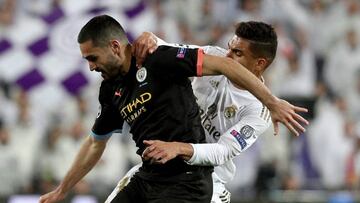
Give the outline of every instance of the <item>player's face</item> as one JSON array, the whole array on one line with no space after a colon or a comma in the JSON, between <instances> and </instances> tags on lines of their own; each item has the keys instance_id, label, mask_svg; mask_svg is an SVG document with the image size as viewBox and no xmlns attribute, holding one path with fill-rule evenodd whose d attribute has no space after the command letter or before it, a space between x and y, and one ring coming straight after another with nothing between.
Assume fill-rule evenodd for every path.
<instances>
[{"instance_id":1,"label":"player's face","mask_svg":"<svg viewBox=\"0 0 360 203\"><path fill-rule=\"evenodd\" d=\"M250 50L249 45L250 47L250 42L235 35L234 35L232 39L228 42L228 50L227 57L229 57L246 67L248 70L254 73L256 68L257 63L257 59L252 53Z\"/></svg>"},{"instance_id":2,"label":"player's face","mask_svg":"<svg viewBox=\"0 0 360 203\"><path fill-rule=\"evenodd\" d=\"M93 71L100 72L102 77L104 78L104 80L115 78L120 72L121 62L119 58L113 53L111 48L108 46L102 47L94 46L91 40L85 42L80 44L80 48L83 58L84 58L88 61L89 65L90 71Z\"/></svg>"}]
</instances>

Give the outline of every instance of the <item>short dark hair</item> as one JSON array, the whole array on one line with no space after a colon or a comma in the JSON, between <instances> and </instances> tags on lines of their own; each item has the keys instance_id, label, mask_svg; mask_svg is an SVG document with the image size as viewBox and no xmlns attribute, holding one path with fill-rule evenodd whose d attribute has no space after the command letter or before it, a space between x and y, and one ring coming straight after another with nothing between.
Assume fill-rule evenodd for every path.
<instances>
[{"instance_id":1,"label":"short dark hair","mask_svg":"<svg viewBox=\"0 0 360 203\"><path fill-rule=\"evenodd\" d=\"M257 57L263 57L269 60L270 64L276 56L277 44L278 44L277 39L277 35L272 26L268 24L262 22L250 21L247 22L241 22L236 25L236 29L235 34L239 37L248 40L250 43L250 51Z\"/></svg>"},{"instance_id":2,"label":"short dark hair","mask_svg":"<svg viewBox=\"0 0 360 203\"><path fill-rule=\"evenodd\" d=\"M113 18L107 15L102 15L94 17L85 24L82 28L78 35L78 40L77 38L78 43L83 43L89 40L91 40L95 46L106 46L110 40L115 39L116 39L123 43L128 43L128 40L125 32L123 28L120 23Z\"/></svg>"}]
</instances>

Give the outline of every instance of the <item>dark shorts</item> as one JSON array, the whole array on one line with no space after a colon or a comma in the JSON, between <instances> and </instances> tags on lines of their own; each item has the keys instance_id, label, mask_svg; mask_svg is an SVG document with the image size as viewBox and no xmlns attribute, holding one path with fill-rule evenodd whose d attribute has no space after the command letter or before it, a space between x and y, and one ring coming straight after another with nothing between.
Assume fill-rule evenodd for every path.
<instances>
[{"instance_id":1,"label":"dark shorts","mask_svg":"<svg viewBox=\"0 0 360 203\"><path fill-rule=\"evenodd\" d=\"M136 175L133 176L129 184L121 191L117 195L110 203L210 203L213 189L213 185L211 173L206 173L196 176L193 180L189 180L176 182L161 182L145 180Z\"/></svg>"}]
</instances>

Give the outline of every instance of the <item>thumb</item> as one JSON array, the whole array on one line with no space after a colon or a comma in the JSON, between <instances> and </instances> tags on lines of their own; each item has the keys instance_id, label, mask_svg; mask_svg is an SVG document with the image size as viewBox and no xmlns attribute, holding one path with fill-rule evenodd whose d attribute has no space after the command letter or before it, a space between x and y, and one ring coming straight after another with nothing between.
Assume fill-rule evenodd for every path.
<instances>
[{"instance_id":1,"label":"thumb","mask_svg":"<svg viewBox=\"0 0 360 203\"><path fill-rule=\"evenodd\" d=\"M144 140L143 143L148 146L152 145L154 142L155 141L149 140Z\"/></svg>"},{"instance_id":2,"label":"thumb","mask_svg":"<svg viewBox=\"0 0 360 203\"><path fill-rule=\"evenodd\" d=\"M273 121L274 132L274 136L277 136L279 133L279 125L277 121Z\"/></svg>"}]
</instances>

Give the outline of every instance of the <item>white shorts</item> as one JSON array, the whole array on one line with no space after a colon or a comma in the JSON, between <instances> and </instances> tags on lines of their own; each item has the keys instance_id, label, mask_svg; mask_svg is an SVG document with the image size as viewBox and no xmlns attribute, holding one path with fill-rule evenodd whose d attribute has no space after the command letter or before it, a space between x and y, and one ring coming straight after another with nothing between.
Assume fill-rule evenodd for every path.
<instances>
[{"instance_id":1,"label":"white shorts","mask_svg":"<svg viewBox=\"0 0 360 203\"><path fill-rule=\"evenodd\" d=\"M225 184L221 181L215 173L212 174L213 180L213 193L211 203L230 203L230 201L231 193L225 188Z\"/></svg>"},{"instance_id":2,"label":"white shorts","mask_svg":"<svg viewBox=\"0 0 360 203\"><path fill-rule=\"evenodd\" d=\"M142 166L142 163L136 165L127 172L123 178L119 181L117 185L108 197L105 202L106 203L110 203L115 197L130 181L130 180L136 172L138 172L140 167Z\"/></svg>"}]
</instances>

